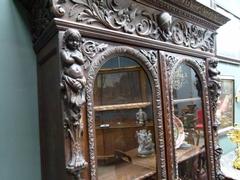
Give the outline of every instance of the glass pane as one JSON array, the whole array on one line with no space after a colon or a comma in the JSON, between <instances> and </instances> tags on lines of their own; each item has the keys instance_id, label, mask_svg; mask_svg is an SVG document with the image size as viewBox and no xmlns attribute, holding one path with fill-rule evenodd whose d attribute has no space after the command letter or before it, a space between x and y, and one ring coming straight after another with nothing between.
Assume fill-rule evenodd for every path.
<instances>
[{"instance_id":1,"label":"glass pane","mask_svg":"<svg viewBox=\"0 0 240 180\"><path fill-rule=\"evenodd\" d=\"M217 111L216 113L217 117L220 121L221 124L220 125L219 130L222 129L232 126L233 126L234 122L234 98L233 100L234 94L234 80L232 79L222 79L221 82L222 89L221 94L218 101Z\"/></svg>"},{"instance_id":2,"label":"glass pane","mask_svg":"<svg viewBox=\"0 0 240 180\"><path fill-rule=\"evenodd\" d=\"M123 179L130 179L141 178L147 175L155 178L156 174L156 165L154 128L153 121L152 100L150 84L145 73L138 63L125 57L115 57L106 62L99 71L95 82L94 91L94 106L95 114L96 134L97 156L97 167L98 179L102 180Z\"/></svg>"},{"instance_id":3,"label":"glass pane","mask_svg":"<svg viewBox=\"0 0 240 180\"><path fill-rule=\"evenodd\" d=\"M176 153L176 160L178 164L178 168L177 173L179 177L183 180L192 180L207 179L206 166L204 132L203 109L202 105L201 92L201 84L197 75L191 67L184 64L181 64L174 73L172 80L174 112L173 122L174 124L174 134Z\"/></svg>"}]
</instances>

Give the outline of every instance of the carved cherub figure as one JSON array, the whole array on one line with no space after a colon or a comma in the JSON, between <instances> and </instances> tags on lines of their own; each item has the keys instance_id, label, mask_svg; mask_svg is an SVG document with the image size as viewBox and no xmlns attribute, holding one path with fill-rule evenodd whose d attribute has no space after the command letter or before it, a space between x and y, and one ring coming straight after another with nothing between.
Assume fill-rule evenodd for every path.
<instances>
[{"instance_id":1,"label":"carved cherub figure","mask_svg":"<svg viewBox=\"0 0 240 180\"><path fill-rule=\"evenodd\" d=\"M71 156L69 161L67 167L70 171L77 171L87 166L87 162L84 159L81 149L81 135L83 131L83 128L81 116L81 107L85 102L85 93L86 77L85 79L83 64L84 66L85 61L84 57L80 49L81 35L79 31L72 29L68 29L64 34L64 43L65 47L61 50L61 57L63 65L62 84L64 88L65 92L65 115L64 113L65 126L71 140Z\"/></svg>"},{"instance_id":2,"label":"carved cherub figure","mask_svg":"<svg viewBox=\"0 0 240 180\"><path fill-rule=\"evenodd\" d=\"M63 77L65 81L67 86L65 87L69 87L69 91L66 92L68 92L67 97L70 103L77 107L80 107L85 101L85 97L84 88L86 84L86 79L84 75L83 68L84 67L82 67L85 62L85 60L81 51L80 52L81 35L78 30L71 29L69 29L65 32L64 37L65 47L62 51L61 53L62 61L64 65L64 75Z\"/></svg>"}]
</instances>

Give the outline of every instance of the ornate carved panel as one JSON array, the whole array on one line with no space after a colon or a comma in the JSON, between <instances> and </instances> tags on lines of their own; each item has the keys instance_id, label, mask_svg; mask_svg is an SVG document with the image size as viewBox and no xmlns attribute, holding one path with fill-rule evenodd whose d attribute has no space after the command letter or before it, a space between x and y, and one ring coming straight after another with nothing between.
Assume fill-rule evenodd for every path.
<instances>
[{"instance_id":1,"label":"ornate carved panel","mask_svg":"<svg viewBox=\"0 0 240 180\"><path fill-rule=\"evenodd\" d=\"M165 148L163 126L162 114L161 105L161 95L158 70L157 55L156 51L140 50L124 46L113 46L109 45L107 50L103 52L98 54L94 59L93 57L87 76L86 96L87 100L87 110L88 132L89 142L90 170L91 178L96 180L96 173L95 144L95 124L94 120L93 99L93 88L95 79L98 71L100 70L101 66L111 58L117 55L123 55L137 61L140 65L141 64L146 71L150 79L154 94L153 94L155 101L154 105L155 113L154 111L155 121L158 132L158 146L157 148L160 153L160 162L158 170L159 176L165 179L166 178L165 155Z\"/></svg>"},{"instance_id":2,"label":"ornate carved panel","mask_svg":"<svg viewBox=\"0 0 240 180\"><path fill-rule=\"evenodd\" d=\"M200 27L172 17L169 13L165 12L161 12L151 9L149 9L131 0L125 1L117 1L111 0L103 1L91 0L83 1L75 0L71 0L71 3L66 1L61 1L53 2L53 8L56 15L57 16L61 15L64 18L72 20L77 22L95 26L99 26L114 30L149 38L165 42L168 42L187 47L194 49L198 49L207 52L214 52L214 45L215 33L206 29Z\"/></svg>"}]
</instances>

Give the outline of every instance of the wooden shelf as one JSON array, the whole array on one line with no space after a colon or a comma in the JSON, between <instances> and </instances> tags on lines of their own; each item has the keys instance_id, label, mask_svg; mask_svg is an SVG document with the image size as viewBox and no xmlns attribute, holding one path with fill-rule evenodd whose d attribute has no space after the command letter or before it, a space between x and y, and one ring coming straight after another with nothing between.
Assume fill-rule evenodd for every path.
<instances>
[{"instance_id":1,"label":"wooden shelf","mask_svg":"<svg viewBox=\"0 0 240 180\"><path fill-rule=\"evenodd\" d=\"M179 99L173 100L174 104L179 103L187 102L192 101L197 101L202 99L199 97L193 97L193 98Z\"/></svg>"},{"instance_id":2,"label":"wooden shelf","mask_svg":"<svg viewBox=\"0 0 240 180\"><path fill-rule=\"evenodd\" d=\"M121 104L107 105L95 106L94 109L96 111L105 111L120 110L133 109L140 108L144 108L152 104L149 102L141 102L139 103L131 103Z\"/></svg>"},{"instance_id":3,"label":"wooden shelf","mask_svg":"<svg viewBox=\"0 0 240 180\"><path fill-rule=\"evenodd\" d=\"M112 129L116 128L114 129L121 128L132 128L147 127L153 127L153 122L148 122L144 125L143 125L135 123L133 124L134 123L129 124L131 123L125 123L117 124L119 123L111 124L102 124L104 125L106 126L101 127L101 125L96 125L96 129Z\"/></svg>"}]
</instances>

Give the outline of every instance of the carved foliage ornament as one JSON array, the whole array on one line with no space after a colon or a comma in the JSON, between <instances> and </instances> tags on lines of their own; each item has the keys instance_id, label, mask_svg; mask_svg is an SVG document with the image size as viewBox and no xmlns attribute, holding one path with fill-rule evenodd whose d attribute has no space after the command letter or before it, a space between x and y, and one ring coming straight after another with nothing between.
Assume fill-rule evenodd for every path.
<instances>
[{"instance_id":1,"label":"carved foliage ornament","mask_svg":"<svg viewBox=\"0 0 240 180\"><path fill-rule=\"evenodd\" d=\"M97 43L90 41L83 42L80 32L76 30L72 29L68 29L64 34L63 41L63 47L61 51L62 71L62 81L61 85L63 92L64 123L65 128L67 137L70 142L70 159L66 163L66 169L76 177L80 179L80 171L87 166L88 163L85 160L83 155L81 146L82 142L82 134L84 131L83 129L82 108L85 104L85 88L86 84L85 71L87 70L92 58L99 52L105 49L106 45Z\"/></svg>"},{"instance_id":2,"label":"carved foliage ornament","mask_svg":"<svg viewBox=\"0 0 240 180\"><path fill-rule=\"evenodd\" d=\"M67 14L65 13L69 18L73 19L78 22L89 24L100 24L107 28L127 33L162 41L166 42L170 42L179 45L208 52L214 52L214 38L216 34L212 32L194 25L175 19L175 21L169 13L165 12L158 14L150 12L144 9L131 0L72 0L68 0L71 1L69 9ZM53 3L54 10L58 12L56 15L64 15L63 11L66 12L63 8L65 2L64 0L60 1Z\"/></svg>"}]
</instances>

